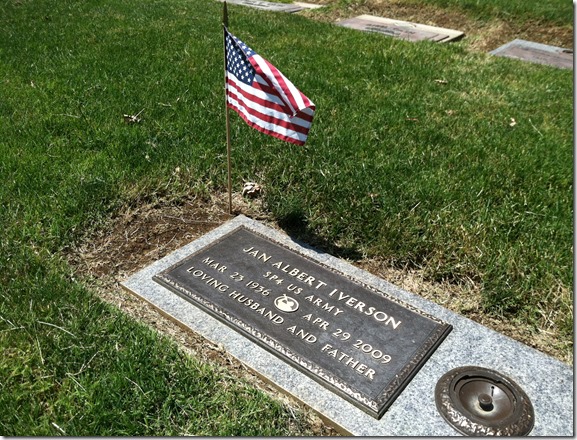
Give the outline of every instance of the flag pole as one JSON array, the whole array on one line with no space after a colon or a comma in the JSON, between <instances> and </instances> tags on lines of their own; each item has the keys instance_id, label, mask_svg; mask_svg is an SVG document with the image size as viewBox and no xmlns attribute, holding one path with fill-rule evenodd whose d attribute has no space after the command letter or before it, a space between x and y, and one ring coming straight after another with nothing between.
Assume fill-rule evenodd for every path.
<instances>
[{"instance_id":1,"label":"flag pole","mask_svg":"<svg viewBox=\"0 0 577 440\"><path fill-rule=\"evenodd\" d=\"M227 159L228 181L229 214L232 214L232 188L231 165L231 153L230 130L230 123L228 101L226 82L227 82L227 75L226 44L226 37L224 34L224 28L228 26L228 19L227 4L225 0L223 3L223 16L222 20L223 26L224 59L225 102L226 131L227 151Z\"/></svg>"}]
</instances>

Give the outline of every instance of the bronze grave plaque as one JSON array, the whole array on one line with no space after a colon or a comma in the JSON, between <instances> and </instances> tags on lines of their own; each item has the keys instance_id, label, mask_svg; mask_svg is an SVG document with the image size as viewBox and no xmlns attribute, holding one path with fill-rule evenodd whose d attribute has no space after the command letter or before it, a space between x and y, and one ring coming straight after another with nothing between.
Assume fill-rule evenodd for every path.
<instances>
[{"instance_id":1,"label":"bronze grave plaque","mask_svg":"<svg viewBox=\"0 0 577 440\"><path fill-rule=\"evenodd\" d=\"M450 325L399 300L290 249L260 234L241 226L156 275L154 280L210 314L374 417L379 419L452 329Z\"/></svg>"}]
</instances>

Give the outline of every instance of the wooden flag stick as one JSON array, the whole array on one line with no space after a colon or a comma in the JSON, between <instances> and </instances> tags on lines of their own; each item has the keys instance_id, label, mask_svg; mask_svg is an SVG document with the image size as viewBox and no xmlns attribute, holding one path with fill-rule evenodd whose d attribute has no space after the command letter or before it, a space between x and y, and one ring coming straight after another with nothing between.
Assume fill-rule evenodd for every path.
<instances>
[{"instance_id":1,"label":"wooden flag stick","mask_svg":"<svg viewBox=\"0 0 577 440\"><path fill-rule=\"evenodd\" d=\"M233 214L232 207L232 188L231 165L231 153L230 130L230 122L228 102L227 89L226 85L227 77L227 71L226 66L227 62L226 57L226 37L223 30L224 52L224 64L225 98L225 106L226 128L227 154L228 183L229 214ZM228 21L227 4L225 0L223 3L223 28L228 26Z\"/></svg>"}]
</instances>

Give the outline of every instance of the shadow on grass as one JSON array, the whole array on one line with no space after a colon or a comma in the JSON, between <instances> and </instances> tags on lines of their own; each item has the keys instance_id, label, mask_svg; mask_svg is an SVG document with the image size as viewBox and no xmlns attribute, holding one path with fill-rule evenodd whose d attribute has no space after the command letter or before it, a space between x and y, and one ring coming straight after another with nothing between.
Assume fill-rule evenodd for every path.
<instances>
[{"instance_id":1,"label":"shadow on grass","mask_svg":"<svg viewBox=\"0 0 577 440\"><path fill-rule=\"evenodd\" d=\"M310 226L304 210L299 207L293 207L277 217L277 223L293 241L303 247L328 254L341 259L356 261L362 259L362 254L356 249L352 247L345 247L336 245L333 241L328 240L318 235Z\"/></svg>"}]
</instances>

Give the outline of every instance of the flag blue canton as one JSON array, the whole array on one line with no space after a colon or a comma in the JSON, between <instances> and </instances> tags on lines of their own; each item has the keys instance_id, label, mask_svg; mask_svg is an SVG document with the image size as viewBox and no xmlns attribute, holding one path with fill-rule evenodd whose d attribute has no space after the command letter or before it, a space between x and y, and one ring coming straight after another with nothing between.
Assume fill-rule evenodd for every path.
<instances>
[{"instance_id":1,"label":"flag blue canton","mask_svg":"<svg viewBox=\"0 0 577 440\"><path fill-rule=\"evenodd\" d=\"M251 49L239 39L226 33L227 59L227 70L238 78L239 80L248 85L252 84L256 72L248 60L248 57L252 56L255 52Z\"/></svg>"}]
</instances>

